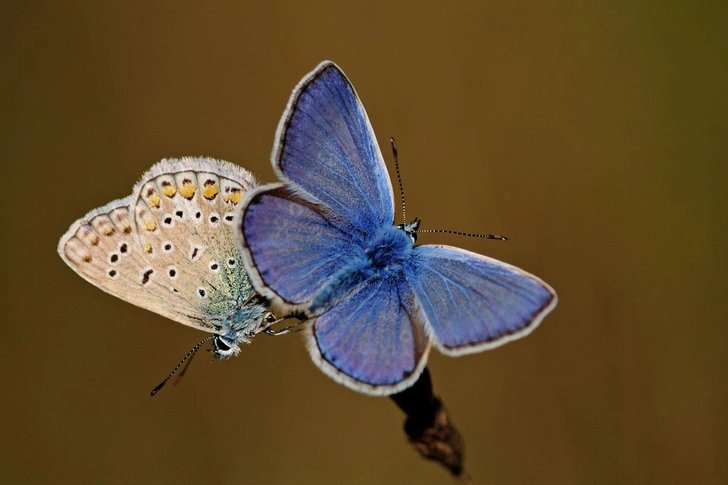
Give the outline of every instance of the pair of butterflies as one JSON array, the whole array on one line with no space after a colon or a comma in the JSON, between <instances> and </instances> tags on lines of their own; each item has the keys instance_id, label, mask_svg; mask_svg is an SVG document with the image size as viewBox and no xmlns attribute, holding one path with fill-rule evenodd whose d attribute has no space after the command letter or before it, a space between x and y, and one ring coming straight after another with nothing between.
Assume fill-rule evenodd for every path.
<instances>
[{"instance_id":1,"label":"pair of butterflies","mask_svg":"<svg viewBox=\"0 0 728 485\"><path fill-rule=\"evenodd\" d=\"M279 125L271 159L280 182L260 186L249 172L232 164L208 158L167 159L153 166L134 187L132 195L94 210L72 225L57 248L64 261L85 279L109 293L181 323L210 332L214 356L225 359L239 353L239 343L248 341L276 321L270 305L303 319L310 356L323 372L351 389L371 395L388 395L412 386L424 368L431 345L448 355L460 355L490 349L530 333L557 304L556 293L539 278L505 263L460 249L441 245L415 245L419 221L394 226L393 190L386 167L364 107L346 76L335 64L325 61L305 77L294 90Z\"/></svg>"}]
</instances>

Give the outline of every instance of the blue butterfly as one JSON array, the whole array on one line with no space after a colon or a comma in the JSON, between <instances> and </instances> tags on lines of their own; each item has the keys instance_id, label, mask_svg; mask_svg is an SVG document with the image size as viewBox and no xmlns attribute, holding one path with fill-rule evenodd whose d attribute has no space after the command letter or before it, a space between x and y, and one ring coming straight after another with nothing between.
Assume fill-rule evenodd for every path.
<instances>
[{"instance_id":1,"label":"blue butterfly","mask_svg":"<svg viewBox=\"0 0 728 485\"><path fill-rule=\"evenodd\" d=\"M546 283L519 268L458 248L440 245L415 245L419 221L395 226L392 184L367 114L350 81L336 65L325 60L295 87L278 128L271 161L280 182L255 188L244 201L239 240L246 268L256 289L288 314L299 314L306 322L308 348L314 362L328 375L353 390L372 395L387 395L403 390L415 382L425 366L431 343L444 354L456 356L490 349L529 334L556 305L558 296Z\"/></svg>"}]
</instances>

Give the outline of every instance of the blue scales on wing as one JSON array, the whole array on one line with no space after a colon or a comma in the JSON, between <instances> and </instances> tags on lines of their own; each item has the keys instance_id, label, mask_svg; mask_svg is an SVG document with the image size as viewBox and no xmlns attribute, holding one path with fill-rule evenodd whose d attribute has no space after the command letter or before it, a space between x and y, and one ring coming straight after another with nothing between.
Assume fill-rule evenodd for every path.
<instances>
[{"instance_id":1,"label":"blue scales on wing","mask_svg":"<svg viewBox=\"0 0 728 485\"><path fill-rule=\"evenodd\" d=\"M455 355L476 352L492 348L530 333L557 302L553 290L541 280L518 268L487 257L449 246L424 245L415 247L407 274L407 278L426 317L436 345L444 354Z\"/></svg>"}]
</instances>

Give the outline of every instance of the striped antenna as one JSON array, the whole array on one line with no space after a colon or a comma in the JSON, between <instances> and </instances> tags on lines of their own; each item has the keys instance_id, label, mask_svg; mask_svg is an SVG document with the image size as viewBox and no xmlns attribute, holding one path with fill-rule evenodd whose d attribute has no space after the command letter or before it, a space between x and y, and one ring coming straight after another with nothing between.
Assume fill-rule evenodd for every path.
<instances>
[{"instance_id":1,"label":"striped antenna","mask_svg":"<svg viewBox=\"0 0 728 485\"><path fill-rule=\"evenodd\" d=\"M402 209L403 213L403 223L400 227L404 230L407 226L405 199L402 180L398 162L398 153L395 139L391 136L390 140L395 164L396 173L398 181L401 198ZM484 234L468 233L450 230L434 229L419 230L415 229L413 233L419 234L426 233L444 233L470 237L481 238L496 240L506 241L509 239L504 236L492 234Z\"/></svg>"},{"instance_id":2,"label":"striped antenna","mask_svg":"<svg viewBox=\"0 0 728 485\"><path fill-rule=\"evenodd\" d=\"M486 234L468 233L457 231L437 229L427 229L425 230L418 230L417 232L418 234L427 233L445 233L463 236L479 238L491 239L496 240L507 241L509 237L493 234Z\"/></svg>"},{"instance_id":3,"label":"striped antenna","mask_svg":"<svg viewBox=\"0 0 728 485\"><path fill-rule=\"evenodd\" d=\"M150 395L153 396L161 390L166 384L177 372L180 367L186 362L186 364L177 376L177 378L174 383L178 383L184 375L192 361L193 358L202 345L216 337L217 337L216 333L207 337L194 346L177 365L165 379L151 391Z\"/></svg>"},{"instance_id":4,"label":"striped antenna","mask_svg":"<svg viewBox=\"0 0 728 485\"><path fill-rule=\"evenodd\" d=\"M403 224L407 223L406 215L405 200L402 181L398 163L398 153L395 139L392 136L390 139L395 165L396 173L398 181L401 198L402 209L403 213Z\"/></svg>"}]
</instances>

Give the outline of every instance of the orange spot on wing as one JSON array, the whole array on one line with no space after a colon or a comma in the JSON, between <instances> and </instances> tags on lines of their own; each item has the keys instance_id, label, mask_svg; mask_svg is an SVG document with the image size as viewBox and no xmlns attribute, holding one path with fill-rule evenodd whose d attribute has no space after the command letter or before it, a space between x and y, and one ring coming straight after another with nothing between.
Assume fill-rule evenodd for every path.
<instances>
[{"instance_id":1,"label":"orange spot on wing","mask_svg":"<svg viewBox=\"0 0 728 485\"><path fill-rule=\"evenodd\" d=\"M168 181L164 181L161 183L162 187L162 193L166 196L170 198L172 198L177 192L177 186L173 184Z\"/></svg>"},{"instance_id":2,"label":"orange spot on wing","mask_svg":"<svg viewBox=\"0 0 728 485\"><path fill-rule=\"evenodd\" d=\"M161 207L160 206L161 198L159 194L155 192L154 192L148 197L147 201L150 207L157 208Z\"/></svg>"},{"instance_id":3,"label":"orange spot on wing","mask_svg":"<svg viewBox=\"0 0 728 485\"><path fill-rule=\"evenodd\" d=\"M219 189L217 185L211 180L205 181L204 187L202 191L203 196L208 200L214 200L219 193Z\"/></svg>"},{"instance_id":4,"label":"orange spot on wing","mask_svg":"<svg viewBox=\"0 0 728 485\"><path fill-rule=\"evenodd\" d=\"M190 200L194 197L197 187L198 186L188 179L184 179L181 187L179 191L182 196L186 199Z\"/></svg>"},{"instance_id":5,"label":"orange spot on wing","mask_svg":"<svg viewBox=\"0 0 728 485\"><path fill-rule=\"evenodd\" d=\"M228 203L232 203L233 205L237 205L240 201L242 198L242 192L239 190L233 190L233 192L229 195L224 197L224 201Z\"/></svg>"}]
</instances>

